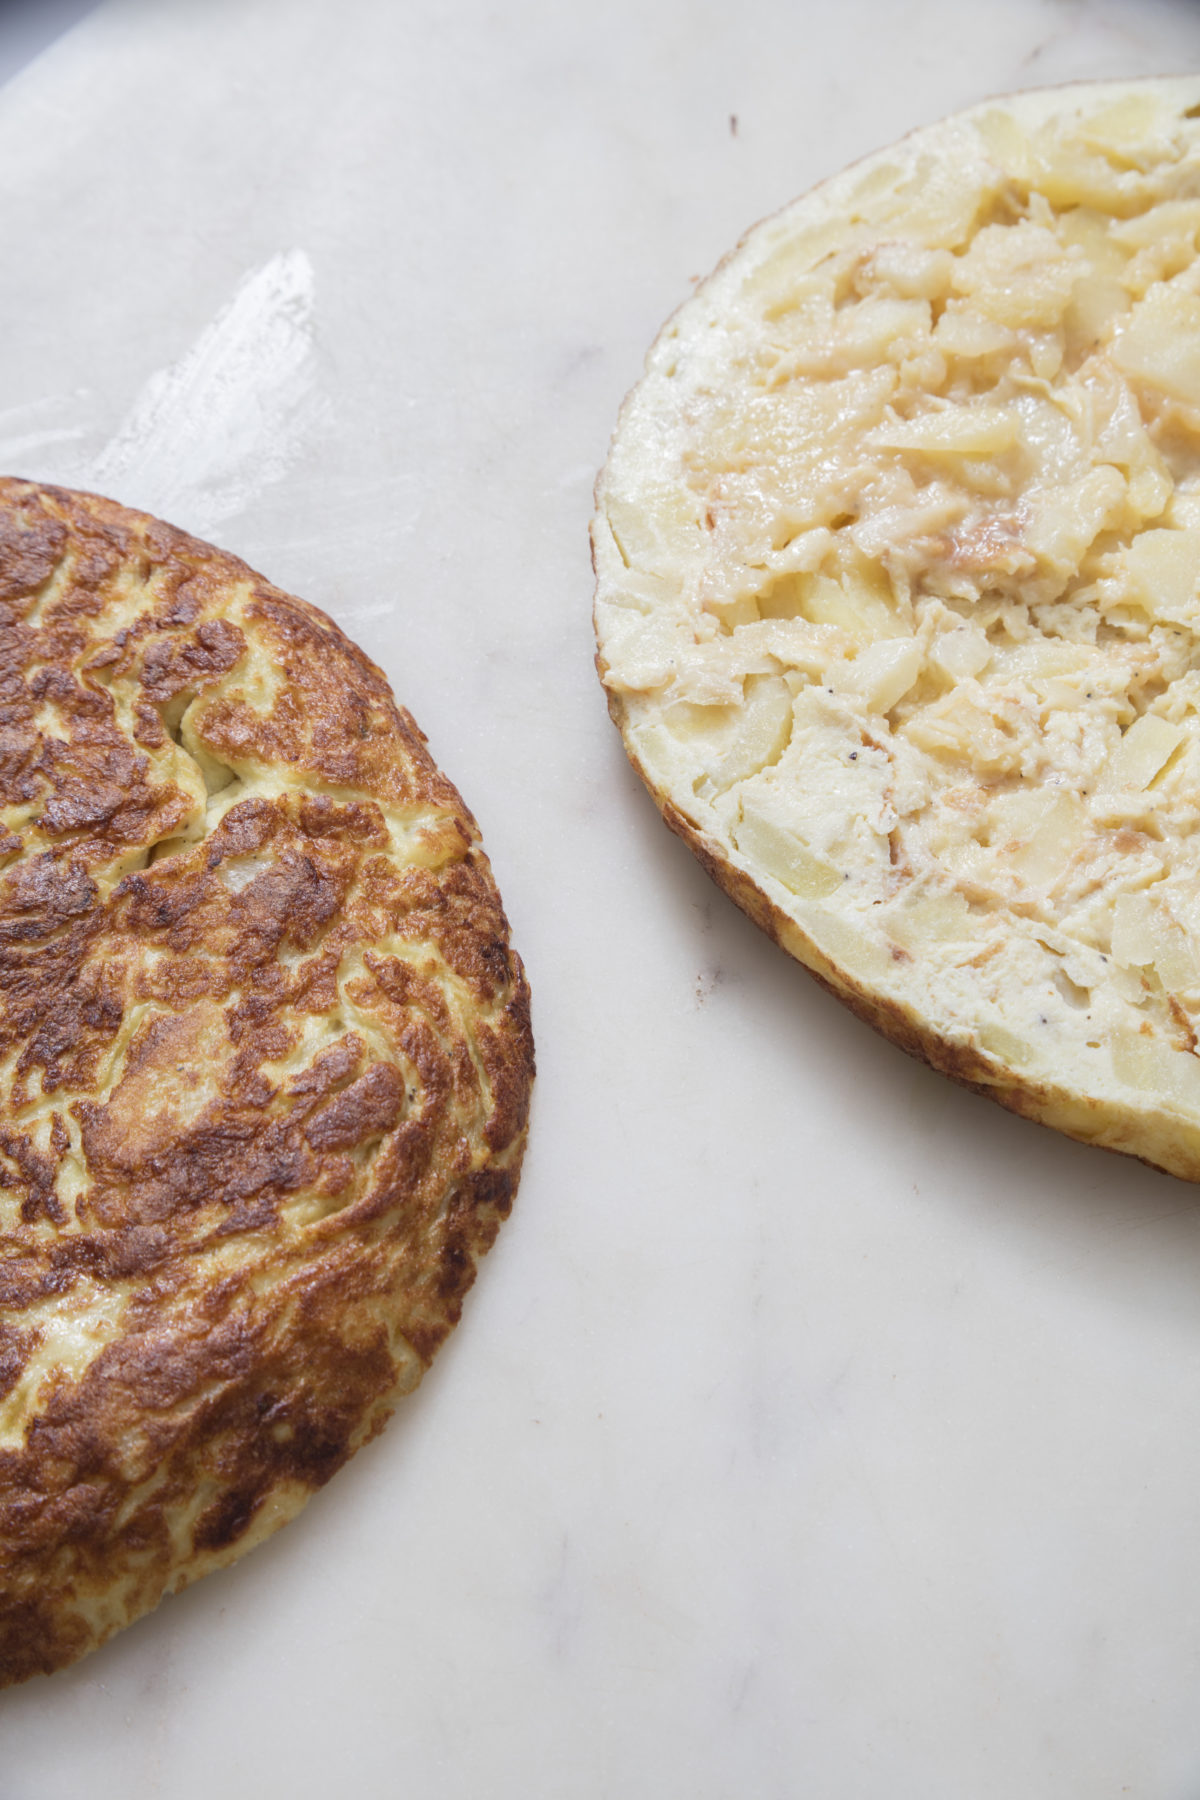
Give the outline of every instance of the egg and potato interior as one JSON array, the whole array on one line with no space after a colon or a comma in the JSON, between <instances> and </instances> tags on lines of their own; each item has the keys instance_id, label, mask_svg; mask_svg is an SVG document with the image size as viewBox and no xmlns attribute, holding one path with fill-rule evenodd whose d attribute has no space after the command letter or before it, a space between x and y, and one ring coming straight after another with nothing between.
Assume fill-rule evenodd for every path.
<instances>
[{"instance_id":1,"label":"egg and potato interior","mask_svg":"<svg viewBox=\"0 0 1200 1800\"><path fill-rule=\"evenodd\" d=\"M746 877L799 931L787 946L837 984L914 1013L929 1036L975 1050L985 1078L1100 1100L1092 1115L1050 1121L1200 1175L1198 1144L1152 1145L1128 1110L1200 1118L1200 504L1200 81L1105 87L984 106L875 157L756 229L665 329L623 414L598 492L596 615L602 672L631 754L659 799L737 880Z\"/></svg>"}]
</instances>

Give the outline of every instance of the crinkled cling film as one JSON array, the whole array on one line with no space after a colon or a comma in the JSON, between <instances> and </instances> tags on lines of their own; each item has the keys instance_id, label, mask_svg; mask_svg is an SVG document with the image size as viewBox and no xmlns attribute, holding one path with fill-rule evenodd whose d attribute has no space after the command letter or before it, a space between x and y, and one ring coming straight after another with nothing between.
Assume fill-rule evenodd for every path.
<instances>
[{"instance_id":1,"label":"crinkled cling film","mask_svg":"<svg viewBox=\"0 0 1200 1800\"><path fill-rule=\"evenodd\" d=\"M598 490L593 531L599 668L630 756L671 825L739 904L853 1009L906 1049L1018 1112L1193 1180L1200 1178L1200 102L1200 77L1043 91L985 104L870 157L757 227L667 324L622 412Z\"/></svg>"}]
</instances>

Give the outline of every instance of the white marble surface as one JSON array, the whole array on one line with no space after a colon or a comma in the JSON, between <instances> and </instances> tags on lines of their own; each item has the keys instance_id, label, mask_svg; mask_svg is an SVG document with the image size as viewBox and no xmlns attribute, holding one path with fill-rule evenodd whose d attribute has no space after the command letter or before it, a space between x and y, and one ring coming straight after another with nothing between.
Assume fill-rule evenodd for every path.
<instances>
[{"instance_id":1,"label":"white marble surface","mask_svg":"<svg viewBox=\"0 0 1200 1800\"><path fill-rule=\"evenodd\" d=\"M1181 0L771 0L611 0L606 7L370 0L109 1L0 93L0 460L30 475L106 479L120 499L157 500L339 617L385 667L481 819L533 984L541 1076L521 1199L440 1362L390 1428L281 1537L65 1673L0 1698L1 1800L122 1800L422 1795L447 1800L1194 1800L1200 1793L1200 1206L1189 1188L1014 1120L909 1062L844 1013L753 930L666 833L626 766L591 669L586 531L591 483L620 399L661 319L750 222L858 153L989 92L1044 81L1197 67L1200 9Z\"/></svg>"}]
</instances>

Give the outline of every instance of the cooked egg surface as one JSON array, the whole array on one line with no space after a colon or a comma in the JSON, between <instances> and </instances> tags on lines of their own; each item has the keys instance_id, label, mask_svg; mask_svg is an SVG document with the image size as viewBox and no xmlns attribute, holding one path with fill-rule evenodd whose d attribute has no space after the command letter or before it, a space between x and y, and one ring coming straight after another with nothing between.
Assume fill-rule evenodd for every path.
<instances>
[{"instance_id":1,"label":"cooked egg surface","mask_svg":"<svg viewBox=\"0 0 1200 1800\"><path fill-rule=\"evenodd\" d=\"M630 753L667 816L741 903L872 1022L941 1068L1058 1127L1200 1179L1200 502L1200 79L1050 91L986 105L877 154L758 227L666 327L623 411L596 497L596 619L602 675Z\"/></svg>"},{"instance_id":2,"label":"cooked egg surface","mask_svg":"<svg viewBox=\"0 0 1200 1800\"><path fill-rule=\"evenodd\" d=\"M414 1386L459 1315L463 1296L513 1199L523 1150L532 1065L527 989L474 822L376 667L326 618L217 549L104 499L0 479L0 1687L68 1663L179 1587L238 1556L285 1521L382 1425L397 1395Z\"/></svg>"}]
</instances>

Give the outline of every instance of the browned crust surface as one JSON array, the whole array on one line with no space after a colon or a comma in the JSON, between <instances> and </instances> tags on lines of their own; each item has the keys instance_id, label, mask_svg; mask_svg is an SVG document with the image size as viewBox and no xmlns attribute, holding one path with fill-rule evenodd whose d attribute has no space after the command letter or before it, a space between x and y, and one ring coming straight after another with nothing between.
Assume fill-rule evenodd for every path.
<instances>
[{"instance_id":1,"label":"browned crust surface","mask_svg":"<svg viewBox=\"0 0 1200 1800\"><path fill-rule=\"evenodd\" d=\"M322 613L274 588L233 557L107 500L0 478L0 1080L0 1686L61 1667L207 1569L227 1563L291 1515L382 1424L396 1394L413 1385L457 1319L477 1264L513 1203L534 1069L527 988L474 821L377 669Z\"/></svg>"}]
</instances>

